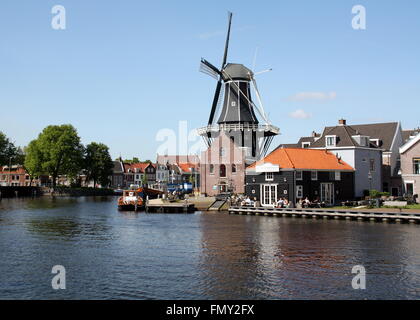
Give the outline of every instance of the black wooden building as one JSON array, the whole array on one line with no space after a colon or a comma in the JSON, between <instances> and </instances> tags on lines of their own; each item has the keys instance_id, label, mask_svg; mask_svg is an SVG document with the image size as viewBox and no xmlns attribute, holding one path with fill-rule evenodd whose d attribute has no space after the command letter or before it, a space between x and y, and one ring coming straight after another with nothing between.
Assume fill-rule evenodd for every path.
<instances>
[{"instance_id":1,"label":"black wooden building","mask_svg":"<svg viewBox=\"0 0 420 320\"><path fill-rule=\"evenodd\" d=\"M276 202L281 198L285 198L294 205L301 199L307 198L311 201L317 200L326 204L331 205L354 199L354 192L355 188L354 179L354 169L331 153L321 150L299 149L277 149L261 161L255 163L247 168L246 172L245 185L246 195L253 199L255 198L260 201L263 206L269 206Z\"/></svg>"}]
</instances>

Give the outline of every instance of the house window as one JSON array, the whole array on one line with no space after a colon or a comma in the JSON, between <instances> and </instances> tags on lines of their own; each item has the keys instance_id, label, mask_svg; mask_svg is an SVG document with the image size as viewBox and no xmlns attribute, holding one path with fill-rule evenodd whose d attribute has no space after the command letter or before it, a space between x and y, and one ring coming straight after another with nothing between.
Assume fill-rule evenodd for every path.
<instances>
[{"instance_id":1,"label":"house window","mask_svg":"<svg viewBox=\"0 0 420 320\"><path fill-rule=\"evenodd\" d=\"M214 165L212 164L210 164L209 168L210 174L214 174Z\"/></svg>"},{"instance_id":2,"label":"house window","mask_svg":"<svg viewBox=\"0 0 420 320\"><path fill-rule=\"evenodd\" d=\"M335 179L336 181L340 181L341 179L341 172L337 171L335 173Z\"/></svg>"},{"instance_id":3,"label":"house window","mask_svg":"<svg viewBox=\"0 0 420 320\"><path fill-rule=\"evenodd\" d=\"M223 156L221 157L225 156L225 150L222 146L220 149L220 156Z\"/></svg>"},{"instance_id":4,"label":"house window","mask_svg":"<svg viewBox=\"0 0 420 320\"><path fill-rule=\"evenodd\" d=\"M419 175L420 173L420 158L417 158L413 159L413 174Z\"/></svg>"},{"instance_id":5,"label":"house window","mask_svg":"<svg viewBox=\"0 0 420 320\"><path fill-rule=\"evenodd\" d=\"M231 104L233 107L236 107L236 101L232 101Z\"/></svg>"},{"instance_id":6,"label":"house window","mask_svg":"<svg viewBox=\"0 0 420 320\"><path fill-rule=\"evenodd\" d=\"M407 183L406 186L406 193L408 196L412 196L414 193L414 184L412 183Z\"/></svg>"},{"instance_id":7,"label":"house window","mask_svg":"<svg viewBox=\"0 0 420 320\"><path fill-rule=\"evenodd\" d=\"M310 142L303 142L302 144L302 148L309 148L310 146Z\"/></svg>"},{"instance_id":8,"label":"house window","mask_svg":"<svg viewBox=\"0 0 420 320\"><path fill-rule=\"evenodd\" d=\"M375 171L375 160L374 159L370 159L370 171L373 172Z\"/></svg>"},{"instance_id":9,"label":"house window","mask_svg":"<svg viewBox=\"0 0 420 320\"><path fill-rule=\"evenodd\" d=\"M303 186L301 185L297 185L296 188L296 198L301 199L303 198Z\"/></svg>"},{"instance_id":10,"label":"house window","mask_svg":"<svg viewBox=\"0 0 420 320\"><path fill-rule=\"evenodd\" d=\"M336 145L336 136L327 136L326 139L326 146L329 147L335 147Z\"/></svg>"},{"instance_id":11,"label":"house window","mask_svg":"<svg viewBox=\"0 0 420 320\"><path fill-rule=\"evenodd\" d=\"M371 142L378 147L380 146L380 140L378 139L370 139L370 143Z\"/></svg>"},{"instance_id":12,"label":"house window","mask_svg":"<svg viewBox=\"0 0 420 320\"><path fill-rule=\"evenodd\" d=\"M318 180L318 172L316 171L311 171L311 180L314 181Z\"/></svg>"},{"instance_id":13,"label":"house window","mask_svg":"<svg viewBox=\"0 0 420 320\"><path fill-rule=\"evenodd\" d=\"M220 164L220 177L226 177L226 167L223 163L221 166Z\"/></svg>"},{"instance_id":14,"label":"house window","mask_svg":"<svg viewBox=\"0 0 420 320\"><path fill-rule=\"evenodd\" d=\"M234 164L232 164L232 173L236 173L237 172L236 167L236 165Z\"/></svg>"},{"instance_id":15,"label":"house window","mask_svg":"<svg viewBox=\"0 0 420 320\"><path fill-rule=\"evenodd\" d=\"M274 176L272 172L267 172L265 175L265 180L268 181L272 181L274 180Z\"/></svg>"},{"instance_id":16,"label":"house window","mask_svg":"<svg viewBox=\"0 0 420 320\"><path fill-rule=\"evenodd\" d=\"M300 180L299 181L303 180L303 171L296 171L296 180Z\"/></svg>"}]
</instances>

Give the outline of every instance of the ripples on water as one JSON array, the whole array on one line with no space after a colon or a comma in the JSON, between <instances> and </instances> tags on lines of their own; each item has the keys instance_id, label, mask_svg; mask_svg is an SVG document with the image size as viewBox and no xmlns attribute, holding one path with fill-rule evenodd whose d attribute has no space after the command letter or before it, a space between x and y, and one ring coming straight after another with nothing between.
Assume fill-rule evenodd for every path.
<instances>
[{"instance_id":1,"label":"ripples on water","mask_svg":"<svg viewBox=\"0 0 420 320\"><path fill-rule=\"evenodd\" d=\"M121 213L117 211L114 198L99 198L77 198L3 199L0 203L0 298L5 299L415 299L419 298L420 278L420 226L341 221L304 220L300 219L230 215L223 213L197 213L192 215ZM67 267L67 290L55 291L51 288L51 267L58 264ZM353 290L351 286L353 265L364 265L367 272L367 290Z\"/></svg>"}]
</instances>

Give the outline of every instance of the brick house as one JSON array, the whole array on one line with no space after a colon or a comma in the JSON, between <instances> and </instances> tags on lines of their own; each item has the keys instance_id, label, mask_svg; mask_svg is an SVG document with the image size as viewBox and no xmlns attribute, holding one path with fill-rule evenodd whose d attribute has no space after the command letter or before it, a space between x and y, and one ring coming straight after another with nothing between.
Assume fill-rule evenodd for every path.
<instances>
[{"instance_id":1,"label":"brick house","mask_svg":"<svg viewBox=\"0 0 420 320\"><path fill-rule=\"evenodd\" d=\"M263 159L250 165L246 170L246 193L251 199L256 198L260 201L263 206L270 206L277 202L280 198L285 198L294 205L298 200L307 198L312 201L317 199L329 205L354 199L354 168L349 165L332 153L326 150L319 150L296 148L278 148Z\"/></svg>"},{"instance_id":2,"label":"brick house","mask_svg":"<svg viewBox=\"0 0 420 320\"><path fill-rule=\"evenodd\" d=\"M214 196L220 193L227 192L231 192L241 194L245 192L244 184L245 178L246 156L246 152L245 148L237 146L232 139L223 133L213 140L212 145L205 151L202 152L200 160L200 192L209 196Z\"/></svg>"},{"instance_id":3,"label":"brick house","mask_svg":"<svg viewBox=\"0 0 420 320\"><path fill-rule=\"evenodd\" d=\"M401 171L403 182L403 186L404 194L408 196L414 196L419 204L420 202L418 196L420 192L420 132L417 135L406 142L406 144L400 148L401 160Z\"/></svg>"},{"instance_id":4,"label":"brick house","mask_svg":"<svg viewBox=\"0 0 420 320\"><path fill-rule=\"evenodd\" d=\"M14 165L10 168L7 166L0 167L0 186L39 186L40 184L39 179L33 179L31 184L30 175L26 171L22 165Z\"/></svg>"}]
</instances>

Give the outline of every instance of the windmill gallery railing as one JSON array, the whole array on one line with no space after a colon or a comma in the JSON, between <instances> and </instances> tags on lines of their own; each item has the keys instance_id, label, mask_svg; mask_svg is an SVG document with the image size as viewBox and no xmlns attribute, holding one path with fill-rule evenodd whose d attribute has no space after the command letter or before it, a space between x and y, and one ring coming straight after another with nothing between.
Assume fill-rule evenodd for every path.
<instances>
[{"instance_id":1,"label":"windmill gallery railing","mask_svg":"<svg viewBox=\"0 0 420 320\"><path fill-rule=\"evenodd\" d=\"M279 134L279 128L275 126L271 125L249 124L236 123L234 124L224 124L210 125L197 129L198 135L206 135L210 132L229 131L236 131L253 130L263 132L267 132L275 135Z\"/></svg>"}]
</instances>

